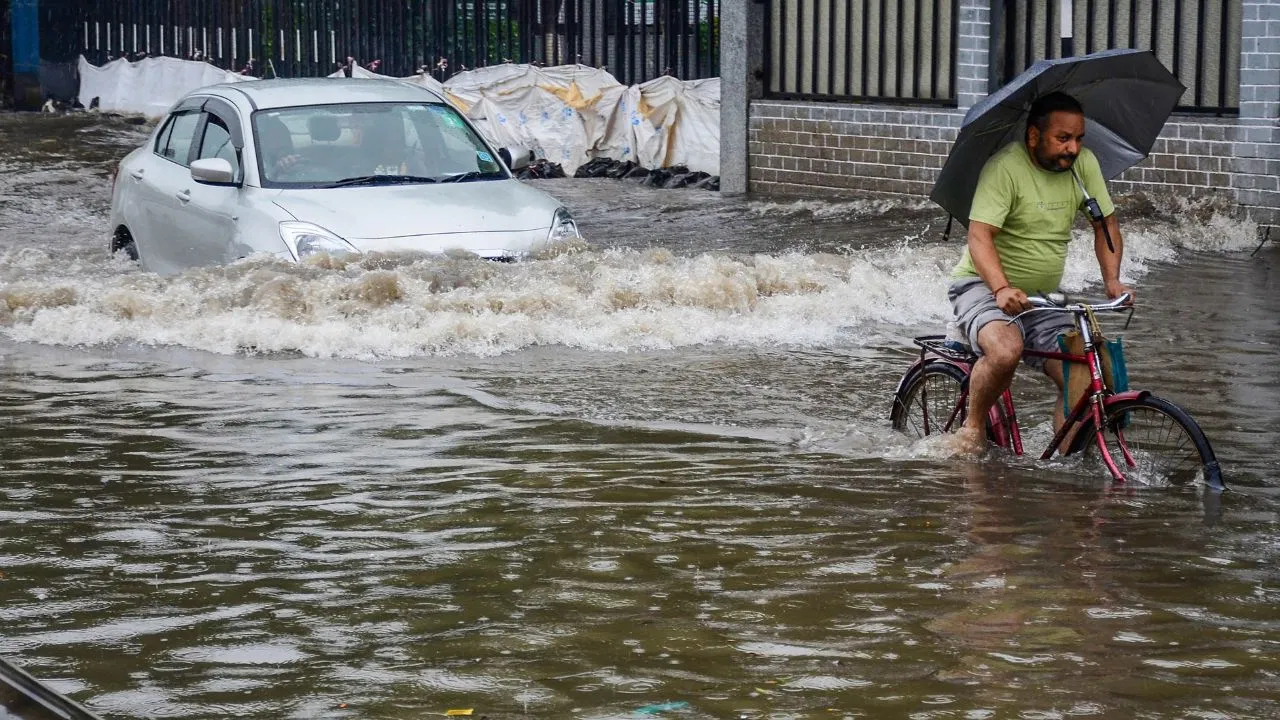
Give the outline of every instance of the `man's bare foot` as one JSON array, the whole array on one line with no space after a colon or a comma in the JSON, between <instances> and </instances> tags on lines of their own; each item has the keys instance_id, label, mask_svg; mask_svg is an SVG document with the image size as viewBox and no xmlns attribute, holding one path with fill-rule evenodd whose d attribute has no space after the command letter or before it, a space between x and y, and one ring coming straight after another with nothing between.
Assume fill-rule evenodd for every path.
<instances>
[{"instance_id":1,"label":"man's bare foot","mask_svg":"<svg viewBox=\"0 0 1280 720\"><path fill-rule=\"evenodd\" d=\"M955 454L963 456L975 457L982 454L986 450L987 440L983 430L963 426L949 437L949 445Z\"/></svg>"}]
</instances>

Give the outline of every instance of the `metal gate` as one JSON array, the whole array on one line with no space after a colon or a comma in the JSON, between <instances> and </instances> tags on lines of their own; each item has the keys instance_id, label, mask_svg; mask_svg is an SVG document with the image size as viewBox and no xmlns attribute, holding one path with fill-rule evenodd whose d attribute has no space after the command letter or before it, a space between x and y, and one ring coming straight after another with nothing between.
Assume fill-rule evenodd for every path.
<instances>
[{"instance_id":1,"label":"metal gate","mask_svg":"<svg viewBox=\"0 0 1280 720\"><path fill-rule=\"evenodd\" d=\"M607 69L624 84L638 83L663 74L692 79L719 76L718 16L722 0L63 0L81 10L69 41L91 61L99 64L115 58L161 55L205 60L226 68L258 75L313 76L332 73L350 58L382 74L407 77L424 69L443 80L457 71L511 61L551 65L579 63Z\"/></svg>"},{"instance_id":2,"label":"metal gate","mask_svg":"<svg viewBox=\"0 0 1280 720\"><path fill-rule=\"evenodd\" d=\"M1230 114L1238 112L1240 44L1242 16L1241 0L1073 0L1071 7L1071 34L1074 53L1081 55L1104 49L1129 47L1152 50L1188 89L1180 104L1179 111ZM993 18L993 29L997 35L995 47L1003 47L1003 53L992 52L993 60L1004 64L996 76L1008 81L1039 59L1062 56L1062 24L1057 1L1047 3L1042 0L1003 0L994 4L1004 18Z\"/></svg>"},{"instance_id":3,"label":"metal gate","mask_svg":"<svg viewBox=\"0 0 1280 720\"><path fill-rule=\"evenodd\" d=\"M956 95L956 51L960 11L958 0L769 0L765 15L765 80L767 97L827 101L871 101L955 105Z\"/></svg>"}]
</instances>

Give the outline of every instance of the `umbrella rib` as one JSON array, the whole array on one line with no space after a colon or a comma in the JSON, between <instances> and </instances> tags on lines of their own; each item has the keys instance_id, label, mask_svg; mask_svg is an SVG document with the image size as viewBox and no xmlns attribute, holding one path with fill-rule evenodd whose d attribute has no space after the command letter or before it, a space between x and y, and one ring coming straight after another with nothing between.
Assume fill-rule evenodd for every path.
<instances>
[{"instance_id":1,"label":"umbrella rib","mask_svg":"<svg viewBox=\"0 0 1280 720\"><path fill-rule=\"evenodd\" d=\"M1017 127L1016 122L994 127L985 128L976 132L975 137L984 137L993 134L1003 134L1009 130Z\"/></svg>"}]
</instances>

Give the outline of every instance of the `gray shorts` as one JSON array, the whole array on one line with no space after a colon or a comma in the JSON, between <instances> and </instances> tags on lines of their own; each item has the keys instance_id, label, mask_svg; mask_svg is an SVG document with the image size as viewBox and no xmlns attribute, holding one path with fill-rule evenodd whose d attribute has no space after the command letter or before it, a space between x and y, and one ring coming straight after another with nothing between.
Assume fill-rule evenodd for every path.
<instances>
[{"instance_id":1,"label":"gray shorts","mask_svg":"<svg viewBox=\"0 0 1280 720\"><path fill-rule=\"evenodd\" d=\"M968 339L973 351L980 355L981 349L978 343L978 332L989 322L1007 322L1014 319L1000 309L991 291L980 278L966 278L952 281L948 289L948 297L951 302L959 327ZM1013 322L1022 332L1025 348L1043 351L1058 351L1057 337L1075 328L1070 314L1051 312L1036 312ZM1043 369L1045 358L1024 357L1024 362L1033 368Z\"/></svg>"}]
</instances>

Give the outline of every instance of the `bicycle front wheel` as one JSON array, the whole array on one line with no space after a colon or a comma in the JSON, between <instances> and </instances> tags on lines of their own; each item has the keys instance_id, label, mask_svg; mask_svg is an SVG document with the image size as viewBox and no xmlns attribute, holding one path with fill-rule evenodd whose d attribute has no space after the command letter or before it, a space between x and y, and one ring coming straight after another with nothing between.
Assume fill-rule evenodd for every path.
<instances>
[{"instance_id":1,"label":"bicycle front wheel","mask_svg":"<svg viewBox=\"0 0 1280 720\"><path fill-rule=\"evenodd\" d=\"M1154 396L1146 396L1112 403L1107 406L1103 434L1109 454L1127 478L1147 485L1162 486L1178 486L1201 482L1214 489L1223 489L1221 473L1214 451L1201 428L1186 412L1173 403ZM1094 457L1100 455L1092 420L1085 422L1075 437L1071 451Z\"/></svg>"}]
</instances>

